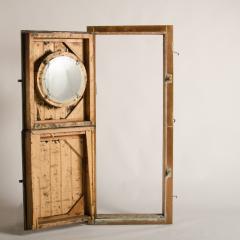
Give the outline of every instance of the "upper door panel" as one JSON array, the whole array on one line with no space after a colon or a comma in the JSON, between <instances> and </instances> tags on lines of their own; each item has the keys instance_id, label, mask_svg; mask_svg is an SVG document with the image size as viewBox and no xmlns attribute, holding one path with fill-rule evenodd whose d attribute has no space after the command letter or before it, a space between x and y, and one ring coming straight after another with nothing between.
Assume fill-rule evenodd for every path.
<instances>
[{"instance_id":1,"label":"upper door panel","mask_svg":"<svg viewBox=\"0 0 240 240\"><path fill-rule=\"evenodd\" d=\"M26 92L25 100L26 112L24 123L24 128L31 129L38 129L60 127L95 125L94 102L94 57L93 38L91 34L83 33L61 32L23 32L22 37L24 48L24 64L25 74L24 78L28 81L24 81ZM82 71L83 75L85 70L85 82L82 78L82 85L78 92L71 86L63 81L62 85L66 85L65 93L67 91L71 94L71 91L76 91L73 95L69 95L69 101L65 101L67 96L61 96L61 89L55 89L55 92L51 92L51 87L54 83L54 68L59 67L61 63L52 61L55 56L62 56L62 60L67 59L70 63L75 60L78 64ZM62 97L62 104L57 104L50 100L57 97L53 94ZM52 80L45 83L49 86L43 86L43 77L48 77ZM62 70L62 77L64 73Z\"/></svg>"}]
</instances>

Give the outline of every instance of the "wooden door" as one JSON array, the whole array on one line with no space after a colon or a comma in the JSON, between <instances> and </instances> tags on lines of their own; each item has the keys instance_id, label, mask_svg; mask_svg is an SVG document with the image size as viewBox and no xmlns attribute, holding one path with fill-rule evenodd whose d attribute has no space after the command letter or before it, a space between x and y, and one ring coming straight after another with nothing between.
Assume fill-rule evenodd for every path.
<instances>
[{"instance_id":1,"label":"wooden door","mask_svg":"<svg viewBox=\"0 0 240 240\"><path fill-rule=\"evenodd\" d=\"M94 68L94 39L92 34L75 32L46 32L22 31L22 78L23 100L23 172L25 229L35 229L76 222L84 222L93 223L95 212L94 170L95 164L95 91ZM53 66L51 61L61 56L65 57L79 65L83 74L81 88L75 96L65 101L58 101L45 91L44 82L51 66Z\"/></svg>"}]
</instances>

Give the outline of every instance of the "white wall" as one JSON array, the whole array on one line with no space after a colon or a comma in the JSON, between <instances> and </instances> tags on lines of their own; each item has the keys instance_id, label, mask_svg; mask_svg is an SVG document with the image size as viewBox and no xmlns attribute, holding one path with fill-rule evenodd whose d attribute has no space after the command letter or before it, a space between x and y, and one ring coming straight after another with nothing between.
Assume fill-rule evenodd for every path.
<instances>
[{"instance_id":1,"label":"white wall","mask_svg":"<svg viewBox=\"0 0 240 240\"><path fill-rule=\"evenodd\" d=\"M240 150L239 143L240 128L239 124L240 118L239 108L240 96L239 92L240 86L239 61L240 51L239 43L240 39L239 29L240 19L239 11L240 2L236 0L169 1L157 0L118 0L84 0L52 1L48 0L36 1L24 0L20 1L6 0L0 0L0 7L0 111L1 115L0 120L1 131L0 136L0 200L2 216L17 215L15 207L21 204L22 198L21 185L17 182L21 177L21 87L17 81L21 76L20 51L20 29L47 30L66 30L85 31L87 25L123 25L146 24L174 24L174 47L176 51L180 52L180 56L174 58L175 83L175 117L177 121L175 125L174 156L174 191L179 197L175 202L175 220L182 219L182 215L191 208L194 213L199 207L211 209L216 208L218 213L225 210L224 214L234 211L239 213L240 205L239 171L240 167ZM218 240L225 235L219 233ZM232 237L235 232L231 231Z\"/></svg>"},{"instance_id":2,"label":"white wall","mask_svg":"<svg viewBox=\"0 0 240 240\"><path fill-rule=\"evenodd\" d=\"M96 38L96 82L97 86L96 107L96 120L97 124L96 133L96 157L97 213L162 213L162 185L163 187L162 175L163 121L163 37L158 35L115 35L111 36L107 35L98 35Z\"/></svg>"}]
</instances>

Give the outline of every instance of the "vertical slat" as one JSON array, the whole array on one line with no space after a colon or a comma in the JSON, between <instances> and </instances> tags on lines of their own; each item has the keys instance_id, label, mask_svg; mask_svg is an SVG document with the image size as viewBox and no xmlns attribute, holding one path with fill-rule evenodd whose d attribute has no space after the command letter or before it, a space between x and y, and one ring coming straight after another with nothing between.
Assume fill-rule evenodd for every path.
<instances>
[{"instance_id":1,"label":"vertical slat","mask_svg":"<svg viewBox=\"0 0 240 240\"><path fill-rule=\"evenodd\" d=\"M74 120L78 119L78 121L84 121L84 98L82 98L80 102L77 103L77 104L72 111L67 117L66 119L76 119Z\"/></svg>"},{"instance_id":2,"label":"vertical slat","mask_svg":"<svg viewBox=\"0 0 240 240\"><path fill-rule=\"evenodd\" d=\"M72 170L72 195L73 203L74 203L79 199L82 194L82 151L80 143L80 138L74 138L70 140L71 139L68 140L71 146L71 152Z\"/></svg>"},{"instance_id":3,"label":"vertical slat","mask_svg":"<svg viewBox=\"0 0 240 240\"><path fill-rule=\"evenodd\" d=\"M43 120L48 119L54 119L55 115L55 112L53 107L51 107L45 103L44 102L43 108L44 106L44 116ZM44 41L43 44L43 52L44 54L49 53L47 54L54 52L54 42L48 41Z\"/></svg>"},{"instance_id":4,"label":"vertical slat","mask_svg":"<svg viewBox=\"0 0 240 240\"><path fill-rule=\"evenodd\" d=\"M29 34L26 34L25 43L26 41L25 58L26 63L25 66L25 80L24 78L26 89L26 123L25 125L27 129L29 129L33 128L34 124L35 115L35 111L34 90L33 92L34 86L34 46L33 39L31 33L27 33Z\"/></svg>"},{"instance_id":5,"label":"vertical slat","mask_svg":"<svg viewBox=\"0 0 240 240\"><path fill-rule=\"evenodd\" d=\"M167 67L166 69L167 63L166 52L166 34L164 34L163 37L163 144L162 161L163 159L162 166L163 166L162 171L162 178L163 182L162 187L162 212L165 217L166 213L166 196L165 192L166 188L166 178L165 176L167 163L166 158L166 131L167 127L166 115L167 117L166 110L166 84L165 79L166 73Z\"/></svg>"},{"instance_id":6,"label":"vertical slat","mask_svg":"<svg viewBox=\"0 0 240 240\"><path fill-rule=\"evenodd\" d=\"M94 125L96 122L96 115L95 104L96 100L95 83L95 36L96 35L92 34L89 39L89 68L90 92L90 122L91 120Z\"/></svg>"},{"instance_id":7,"label":"vertical slat","mask_svg":"<svg viewBox=\"0 0 240 240\"><path fill-rule=\"evenodd\" d=\"M96 47L96 38L95 34L92 34L90 38L89 54L90 60L90 72L91 76L90 97L91 101L90 102L90 118L93 124L96 126ZM92 212L92 217L93 215L95 219L97 211L96 207L96 127L92 134L92 176L90 176L92 180L92 189L90 189L92 192L92 200L91 204Z\"/></svg>"},{"instance_id":8,"label":"vertical slat","mask_svg":"<svg viewBox=\"0 0 240 240\"><path fill-rule=\"evenodd\" d=\"M51 161L50 165L51 177L51 197L52 211L52 215L56 215L61 214L61 198L60 179L60 174L61 176L60 170L61 172L60 165L60 157L61 159L60 152L60 146L59 141L51 141L50 148L50 157Z\"/></svg>"},{"instance_id":9,"label":"vertical slat","mask_svg":"<svg viewBox=\"0 0 240 240\"><path fill-rule=\"evenodd\" d=\"M33 80L35 83L35 72L36 64L35 64L38 59L40 58L43 53L43 44L41 43L35 43L34 41L33 46L33 50L34 48L33 55L33 62L34 60L33 69L34 69ZM37 100L36 93L34 93L34 98L35 100L33 104L34 104L33 106L35 114L34 115L34 121L38 120L37 119L38 114L37 103L36 98Z\"/></svg>"},{"instance_id":10,"label":"vertical slat","mask_svg":"<svg viewBox=\"0 0 240 240\"><path fill-rule=\"evenodd\" d=\"M62 197L62 212L65 213L71 208L73 203L72 198L72 177L71 158L71 151L68 145L67 146L64 140L61 140L61 146L62 166L62 173L61 171L62 177L61 176L62 187L61 191Z\"/></svg>"},{"instance_id":11,"label":"vertical slat","mask_svg":"<svg viewBox=\"0 0 240 240\"><path fill-rule=\"evenodd\" d=\"M50 194L51 196L50 187L50 167L49 150L49 146L48 142L43 141L42 143L41 141L41 155L40 153L41 158L40 165L41 173L40 178L40 182L41 204L41 212L40 216L43 217L50 216L51 214L51 199Z\"/></svg>"},{"instance_id":12,"label":"vertical slat","mask_svg":"<svg viewBox=\"0 0 240 240\"><path fill-rule=\"evenodd\" d=\"M89 209L89 213L92 219L94 219L94 208L95 208L93 200L93 151L93 147L92 131L86 131L86 135L87 153L87 170L88 174L87 175L88 181L89 187L88 185L89 193L89 204L88 202Z\"/></svg>"},{"instance_id":13,"label":"vertical slat","mask_svg":"<svg viewBox=\"0 0 240 240\"><path fill-rule=\"evenodd\" d=\"M96 207L96 131L94 131L96 130L92 131L92 158L93 156L92 162L93 166L92 167L93 170L91 171L93 172L92 175L92 182L93 180L92 185L93 197L92 201L93 207L93 214L95 219L96 217L97 210Z\"/></svg>"},{"instance_id":14,"label":"vertical slat","mask_svg":"<svg viewBox=\"0 0 240 240\"><path fill-rule=\"evenodd\" d=\"M39 181L40 173L39 168L40 170L40 163L39 159L40 153L40 136L36 134L36 135L27 132L25 142L26 140L26 175L29 177L26 179L27 197L27 207L28 205L27 214L27 228L30 229L34 229L38 228L38 217L40 213L40 192L39 185L40 185Z\"/></svg>"},{"instance_id":15,"label":"vertical slat","mask_svg":"<svg viewBox=\"0 0 240 240\"><path fill-rule=\"evenodd\" d=\"M54 42L48 41L49 42L45 42L47 41L43 42L43 50L45 53L48 52L54 52Z\"/></svg>"},{"instance_id":16,"label":"vertical slat","mask_svg":"<svg viewBox=\"0 0 240 240\"><path fill-rule=\"evenodd\" d=\"M45 110L44 101L43 101L37 97L36 92L35 95L35 107L36 111L35 120L44 120L45 118ZM42 57L44 54L44 43L42 42L34 42L34 62L38 61L40 57ZM36 71L38 66L34 66L34 70Z\"/></svg>"},{"instance_id":17,"label":"vertical slat","mask_svg":"<svg viewBox=\"0 0 240 240\"><path fill-rule=\"evenodd\" d=\"M43 104L44 112L43 110L44 114L44 115L43 119L41 117L41 120L49 119L55 119L53 118L59 119L55 117L58 117L58 113L56 113L57 108L56 110L52 107L51 107L45 103ZM44 54L49 54L55 51L55 43L50 41L44 41L43 44L43 50Z\"/></svg>"},{"instance_id":18,"label":"vertical slat","mask_svg":"<svg viewBox=\"0 0 240 240\"><path fill-rule=\"evenodd\" d=\"M34 42L34 47L33 45L34 49L34 61L38 60L44 53L44 51L43 42Z\"/></svg>"},{"instance_id":19,"label":"vertical slat","mask_svg":"<svg viewBox=\"0 0 240 240\"><path fill-rule=\"evenodd\" d=\"M166 93L166 115L167 113L166 119L167 123L166 124L166 140L165 138L166 144L166 158L167 164L166 168L171 169L171 173L170 175L166 177L166 223L172 223L173 207L173 197L172 199L173 193L173 80L169 81L167 81L165 85L166 85L165 89ZM166 67L166 74L167 74L173 77L173 26L167 26L166 43L166 53L165 53L167 58Z\"/></svg>"},{"instance_id":20,"label":"vertical slat","mask_svg":"<svg viewBox=\"0 0 240 240\"><path fill-rule=\"evenodd\" d=\"M80 40L77 42L67 42L67 41L63 43L82 61L83 61L83 42L84 41Z\"/></svg>"},{"instance_id":21,"label":"vertical slat","mask_svg":"<svg viewBox=\"0 0 240 240\"><path fill-rule=\"evenodd\" d=\"M88 159L89 180L90 189L90 193L92 193L92 197L90 199L90 204L91 214L92 218L96 218L96 211L97 213L96 206L96 129L92 131L87 132L87 139L91 138L91 146L88 145L90 141L88 139L87 142L87 148L88 156L92 155L92 159ZM90 87L90 119L95 126L96 126L96 48L95 50L96 44L96 38L95 34L92 34L89 39L89 59ZM91 150L91 154L90 153Z\"/></svg>"}]
</instances>

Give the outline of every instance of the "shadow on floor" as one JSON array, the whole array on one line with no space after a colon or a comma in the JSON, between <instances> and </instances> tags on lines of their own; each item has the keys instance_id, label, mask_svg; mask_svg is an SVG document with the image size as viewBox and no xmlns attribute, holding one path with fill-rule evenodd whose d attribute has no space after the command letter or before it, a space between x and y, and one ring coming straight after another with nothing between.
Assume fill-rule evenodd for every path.
<instances>
[{"instance_id":1,"label":"shadow on floor","mask_svg":"<svg viewBox=\"0 0 240 240\"><path fill-rule=\"evenodd\" d=\"M40 229L36 231L32 231L30 230L24 231L23 207L23 204L16 205L12 205L6 201L2 199L0 199L0 233L2 233L12 235L24 236L33 234L51 232L60 229L64 230L74 228L74 227L82 225L78 223L69 225L56 227L47 229Z\"/></svg>"},{"instance_id":2,"label":"shadow on floor","mask_svg":"<svg viewBox=\"0 0 240 240\"><path fill-rule=\"evenodd\" d=\"M12 205L5 200L1 199L0 200L0 232L13 235L25 235L23 221L23 205L21 204L17 206L18 205Z\"/></svg>"}]
</instances>

